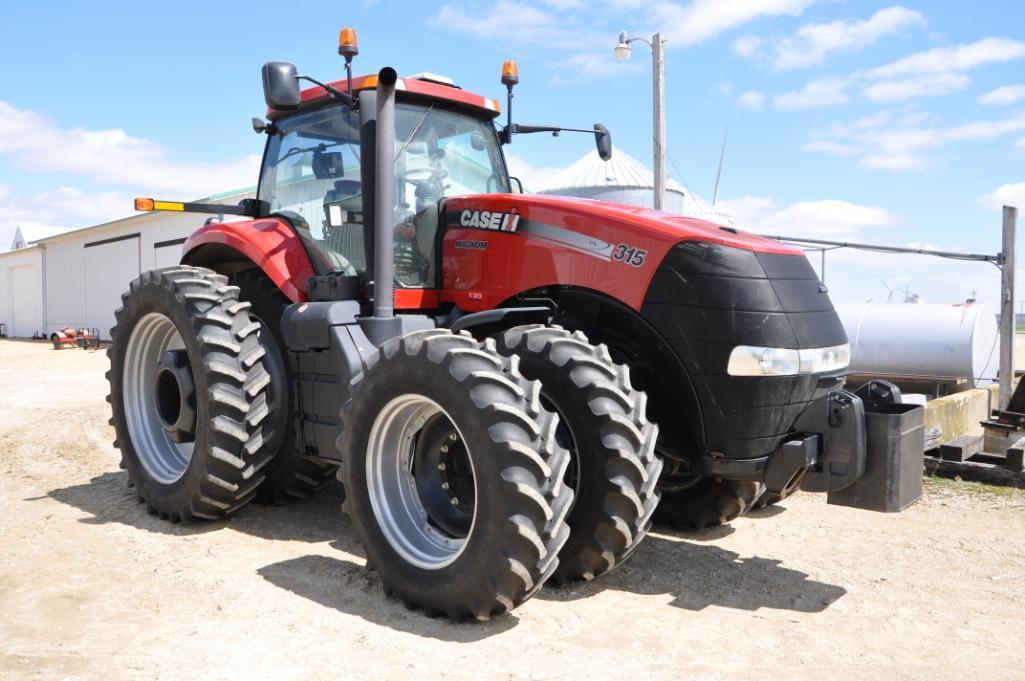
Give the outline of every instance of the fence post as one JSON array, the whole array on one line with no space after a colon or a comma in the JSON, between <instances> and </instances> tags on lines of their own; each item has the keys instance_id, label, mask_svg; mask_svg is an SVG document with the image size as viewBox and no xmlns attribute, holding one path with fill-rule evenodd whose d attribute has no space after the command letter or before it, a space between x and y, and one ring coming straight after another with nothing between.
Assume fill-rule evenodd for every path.
<instances>
[{"instance_id":1,"label":"fence post","mask_svg":"<svg viewBox=\"0 0 1025 681\"><path fill-rule=\"evenodd\" d=\"M999 409L1006 409L1014 389L1014 348L1016 328L1014 310L1016 252L1015 240L1016 236L1017 208L1009 206L1003 206L1001 285L1000 340L999 371Z\"/></svg>"}]
</instances>

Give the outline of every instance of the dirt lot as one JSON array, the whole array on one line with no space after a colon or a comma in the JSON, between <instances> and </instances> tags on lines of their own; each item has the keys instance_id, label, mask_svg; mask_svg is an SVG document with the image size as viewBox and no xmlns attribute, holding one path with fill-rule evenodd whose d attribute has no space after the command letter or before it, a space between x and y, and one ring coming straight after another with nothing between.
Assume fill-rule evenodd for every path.
<instances>
[{"instance_id":1,"label":"dirt lot","mask_svg":"<svg viewBox=\"0 0 1025 681\"><path fill-rule=\"evenodd\" d=\"M385 598L375 573L367 571L336 489L306 504L285 508L248 507L231 521L180 527L151 518L128 490L107 420L104 352L54 351L44 344L0 340L0 678L182 678L425 678L468 679L544 678L835 679L1025 679L1021 633L1025 608L1025 493L995 493L960 483L929 484L926 499L902 515L888 516L827 506L821 497L803 494L714 532L653 534L624 567L589 584L567 589L548 588L513 614L488 623L453 624L428 618Z\"/></svg>"}]
</instances>

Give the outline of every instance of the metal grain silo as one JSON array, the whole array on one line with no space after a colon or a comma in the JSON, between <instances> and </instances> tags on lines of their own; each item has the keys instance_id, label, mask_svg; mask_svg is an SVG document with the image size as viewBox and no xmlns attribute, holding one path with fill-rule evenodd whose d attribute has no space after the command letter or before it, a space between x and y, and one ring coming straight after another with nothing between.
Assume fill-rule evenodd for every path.
<instances>
[{"instance_id":1,"label":"metal grain silo","mask_svg":"<svg viewBox=\"0 0 1025 681\"><path fill-rule=\"evenodd\" d=\"M618 148L614 148L610 161L603 161L594 150L578 160L540 187L532 187L537 193L579 197L652 208L654 203L654 174L650 169ZM664 211L704 220L726 226L735 226L731 215L720 208L713 206L674 180L667 179Z\"/></svg>"}]
</instances>

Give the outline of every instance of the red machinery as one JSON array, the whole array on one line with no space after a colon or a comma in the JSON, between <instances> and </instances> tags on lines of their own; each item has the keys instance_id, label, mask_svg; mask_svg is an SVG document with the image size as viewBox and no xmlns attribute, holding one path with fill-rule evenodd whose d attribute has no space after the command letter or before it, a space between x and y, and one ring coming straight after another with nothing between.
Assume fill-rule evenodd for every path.
<instances>
[{"instance_id":1,"label":"red machinery","mask_svg":"<svg viewBox=\"0 0 1025 681\"><path fill-rule=\"evenodd\" d=\"M100 341L99 338L99 332L97 328L80 328L76 329L71 327L66 326L50 334L50 339L55 350L59 350L67 346L75 346L85 349L98 349Z\"/></svg>"}]
</instances>

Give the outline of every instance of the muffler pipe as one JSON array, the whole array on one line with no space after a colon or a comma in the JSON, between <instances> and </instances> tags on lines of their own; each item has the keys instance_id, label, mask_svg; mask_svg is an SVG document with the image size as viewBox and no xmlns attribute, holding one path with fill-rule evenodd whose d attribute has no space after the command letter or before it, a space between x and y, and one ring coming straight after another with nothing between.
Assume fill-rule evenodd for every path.
<instances>
[{"instance_id":1,"label":"muffler pipe","mask_svg":"<svg viewBox=\"0 0 1025 681\"><path fill-rule=\"evenodd\" d=\"M379 71L376 92L375 178L374 243L374 295L373 318L390 318L394 316L394 214L396 181L394 168L395 164L395 88L397 81L397 73L393 68L385 67Z\"/></svg>"}]
</instances>

